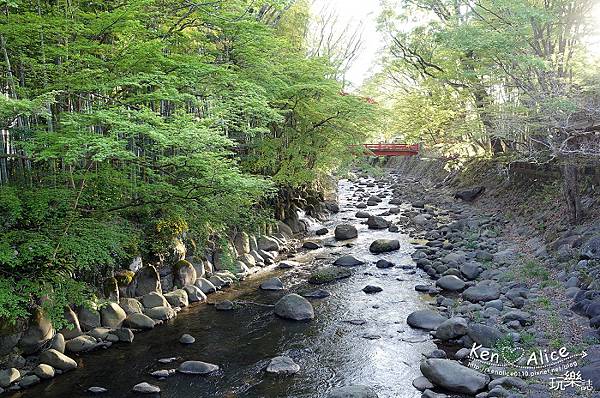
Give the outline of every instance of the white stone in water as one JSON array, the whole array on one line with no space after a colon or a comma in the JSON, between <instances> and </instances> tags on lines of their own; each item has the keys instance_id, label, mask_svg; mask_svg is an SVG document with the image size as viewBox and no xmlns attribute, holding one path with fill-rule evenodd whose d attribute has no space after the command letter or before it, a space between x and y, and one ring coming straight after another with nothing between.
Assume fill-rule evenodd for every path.
<instances>
[{"instance_id":1,"label":"white stone in water","mask_svg":"<svg viewBox=\"0 0 600 398\"><path fill-rule=\"evenodd\" d=\"M179 342L182 344L192 344L195 342L195 338L192 336L188 334L184 334L180 337Z\"/></svg>"},{"instance_id":2,"label":"white stone in water","mask_svg":"<svg viewBox=\"0 0 600 398\"><path fill-rule=\"evenodd\" d=\"M289 375L297 373L300 369L300 366L295 363L291 358L283 356L279 356L271 359L266 369L266 372L279 375Z\"/></svg>"},{"instance_id":3,"label":"white stone in water","mask_svg":"<svg viewBox=\"0 0 600 398\"><path fill-rule=\"evenodd\" d=\"M139 393L148 394L160 393L161 390L158 386L152 385L146 382L141 382L143 383L136 384L133 388L132 390Z\"/></svg>"},{"instance_id":4,"label":"white stone in water","mask_svg":"<svg viewBox=\"0 0 600 398\"><path fill-rule=\"evenodd\" d=\"M203 375L219 370L219 366L213 364L200 361L186 361L181 363L177 370L178 372L186 374Z\"/></svg>"},{"instance_id":5,"label":"white stone in water","mask_svg":"<svg viewBox=\"0 0 600 398\"><path fill-rule=\"evenodd\" d=\"M159 364L160 363L165 364L171 363L177 361L178 358L174 357L170 357L168 358L164 358L158 359Z\"/></svg>"},{"instance_id":6,"label":"white stone in water","mask_svg":"<svg viewBox=\"0 0 600 398\"><path fill-rule=\"evenodd\" d=\"M88 392L95 394L100 394L108 392L109 391L105 388L96 386L92 386L87 389Z\"/></svg>"},{"instance_id":7,"label":"white stone in water","mask_svg":"<svg viewBox=\"0 0 600 398\"><path fill-rule=\"evenodd\" d=\"M297 267L301 265L300 263L295 261L289 260L283 260L285 261L281 261L278 265L278 268L284 269Z\"/></svg>"},{"instance_id":8,"label":"white stone in water","mask_svg":"<svg viewBox=\"0 0 600 398\"><path fill-rule=\"evenodd\" d=\"M170 376L174 374L177 371L174 369L170 369L166 370L158 370L150 373L151 376L158 378L165 378Z\"/></svg>"}]
</instances>

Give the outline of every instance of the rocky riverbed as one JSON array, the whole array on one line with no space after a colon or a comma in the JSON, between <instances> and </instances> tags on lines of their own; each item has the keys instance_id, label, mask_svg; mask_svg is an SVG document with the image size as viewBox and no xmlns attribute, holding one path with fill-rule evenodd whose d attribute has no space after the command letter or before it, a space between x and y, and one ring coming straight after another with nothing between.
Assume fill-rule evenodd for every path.
<instances>
[{"instance_id":1,"label":"rocky riverbed","mask_svg":"<svg viewBox=\"0 0 600 398\"><path fill-rule=\"evenodd\" d=\"M579 245L565 233L562 244L547 246L532 236L525 236L498 211L485 212L453 196L453 192L392 172L380 178L366 177L339 182L339 206L328 205L333 214L327 222L313 222L307 238L300 242L280 235L259 239L261 254L280 261L240 283L223 273L183 283L184 287L166 295L152 289L139 297L119 301L105 310L105 319L116 321L62 342L51 341L53 348L28 359L28 366L12 367L1 372L0 381L10 397L74 397L100 393L114 398L159 393L163 397L414 397L439 398L450 396L507 397L593 396L594 392L567 386L564 391L551 391L550 374L533 377L510 377L494 375L487 367L476 369L468 366L473 360L473 343L479 356L483 351L505 349L510 353L566 347L572 354L587 353L574 370L600 389L600 348L598 341L595 286L576 269L593 264L599 253L593 230L579 234ZM567 242L574 263L548 271L553 246L565 252ZM512 358L511 368L518 368L526 358ZM174 277L185 280L187 274L183 271ZM165 324L154 327L161 316Z\"/></svg>"}]
</instances>

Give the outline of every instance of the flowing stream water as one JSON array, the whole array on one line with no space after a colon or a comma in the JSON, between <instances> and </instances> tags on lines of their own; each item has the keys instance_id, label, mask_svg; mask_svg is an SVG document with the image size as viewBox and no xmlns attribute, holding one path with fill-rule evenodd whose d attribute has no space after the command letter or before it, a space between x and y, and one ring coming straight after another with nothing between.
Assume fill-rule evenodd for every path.
<instances>
[{"instance_id":1,"label":"flowing stream water","mask_svg":"<svg viewBox=\"0 0 600 398\"><path fill-rule=\"evenodd\" d=\"M425 297L415 292L414 285L424 283L421 271L416 271L410 256L412 250L409 236L402 231L395 233L384 230L370 230L355 217L356 207L355 183L343 179L339 184L339 200L341 211L324 224L331 232L338 223L352 223L358 227L358 238L347 242L335 242L331 233L321 238L324 248L309 252L301 250L293 259L304 265L286 271L278 270L258 276L230 289L208 296L211 302L226 299L247 303L232 311L220 312L205 304L192 305L181 311L176 319L151 331L136 334L133 344L118 343L109 349L84 354L76 358L79 365L77 369L23 391L11 394L11 398L32 397L64 398L90 396L85 390L91 386L101 386L108 389L104 397L129 397L138 395L130 392L133 385L145 381L160 386L163 398L234 397L326 397L331 388L359 383L373 387L381 398L416 398L421 395L412 385L412 380L420 375L419 366L422 354L435 348L428 333L412 329L406 325L406 316L413 311L428 307ZM315 309L316 319L305 323L282 320L273 315L270 305L289 292L305 292L323 287L331 293L330 298L310 300ZM338 256L351 254L366 261L365 265L354 267L353 277L318 287L306 283L307 275L316 267L332 263ZM175 368L177 364L160 365L157 358L179 357L183 360L200 360L217 364L221 367L220 371L207 377L176 374L164 380L157 380L148 374L154 370ZM269 359L279 355L288 355L302 368L299 373L290 377L271 377L263 371ZM385 255L372 255L368 249L371 242L380 238L400 239L401 250ZM265 292L257 288L261 280L275 275L281 277L287 290L277 292ZM390 208L389 196L377 206L365 209L372 214L380 213ZM377 269L374 263L382 257L396 263L395 268ZM186 347L177 341L184 332L196 337L196 342ZM368 284L377 285L384 289L378 294L365 294L361 289ZM366 188L370 195L386 189L375 187ZM393 223L395 215L385 217ZM358 319L365 322L347 322Z\"/></svg>"}]
</instances>

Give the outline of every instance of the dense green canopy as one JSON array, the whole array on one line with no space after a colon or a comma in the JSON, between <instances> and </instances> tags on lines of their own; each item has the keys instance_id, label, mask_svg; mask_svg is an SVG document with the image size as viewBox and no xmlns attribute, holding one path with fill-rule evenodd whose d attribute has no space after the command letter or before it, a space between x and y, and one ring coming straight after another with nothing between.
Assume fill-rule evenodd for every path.
<instances>
[{"instance_id":1,"label":"dense green canopy","mask_svg":"<svg viewBox=\"0 0 600 398\"><path fill-rule=\"evenodd\" d=\"M355 96L342 94L342 84L331 77L338 75L327 59L308 57L299 33L307 22L307 3L276 0L264 1L259 8L250 0L184 2L172 0L62 1L12 0L3 2L0 29L0 76L4 90L0 100L0 121L3 133L0 172L0 316L12 319L25 315L32 301L47 295L43 303L56 319L65 304L77 302L86 296L84 282L95 283L138 255L148 256L163 250L173 237L187 232L201 245L208 237L255 225L260 217L273 215L264 200L281 188L292 189L311 184L351 157L347 146L362 141L374 116L374 106Z\"/></svg>"}]
</instances>

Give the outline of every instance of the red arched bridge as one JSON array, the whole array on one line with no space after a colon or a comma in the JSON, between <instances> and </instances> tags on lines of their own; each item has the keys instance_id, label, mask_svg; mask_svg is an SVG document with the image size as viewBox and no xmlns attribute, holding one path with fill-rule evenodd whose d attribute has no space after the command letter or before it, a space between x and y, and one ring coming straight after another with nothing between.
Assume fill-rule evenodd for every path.
<instances>
[{"instance_id":1,"label":"red arched bridge","mask_svg":"<svg viewBox=\"0 0 600 398\"><path fill-rule=\"evenodd\" d=\"M420 148L420 144L394 144L380 143L378 144L370 144L356 145L352 147L357 148L362 148L365 155L384 156L414 156L419 154Z\"/></svg>"}]
</instances>

